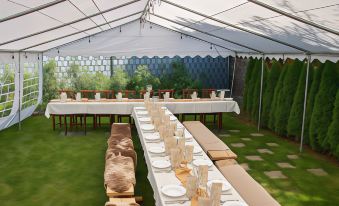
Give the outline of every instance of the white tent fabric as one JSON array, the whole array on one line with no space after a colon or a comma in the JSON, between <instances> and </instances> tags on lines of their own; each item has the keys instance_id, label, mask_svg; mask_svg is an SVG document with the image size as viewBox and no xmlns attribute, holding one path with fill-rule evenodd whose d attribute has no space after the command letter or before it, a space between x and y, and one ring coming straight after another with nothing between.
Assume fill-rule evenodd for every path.
<instances>
[{"instance_id":1,"label":"white tent fabric","mask_svg":"<svg viewBox=\"0 0 339 206\"><path fill-rule=\"evenodd\" d=\"M0 51L30 51L45 52L56 47L60 50L75 51L71 42L83 38L83 40L74 42L80 48L78 55L82 54L85 46L79 46L81 42L91 51L108 53L111 49L112 56L119 50L117 54L130 56L137 51L145 51L144 55L153 56L159 55L168 56L181 49L180 55L202 55L201 47L205 46L204 40L218 49L235 51L239 56L265 55L271 57L291 57L304 58L306 54L311 54L313 58L338 60L339 52L339 5L338 0L326 0L318 1L300 0L296 1L288 0L258 0L212 0L208 1L202 0L118 0L114 1L106 0L38 0L34 1L18 0L0 0L0 30L5 32L0 32ZM190 43L185 43L178 37L176 41L180 42L180 49L165 51L169 43L151 35L148 26L143 27L144 31L140 31L140 26L134 25L135 33L140 32L140 36L134 37L140 41L150 38L155 38L156 44L145 46L147 42L138 44L133 41L124 44L114 43L121 40L124 30L121 35L115 35L109 39L108 46L92 49L86 37L100 38L115 31L107 33L102 32L138 19L143 19L169 29L165 30L157 29L161 33L167 32L169 37L176 35L172 30L191 36L197 37L199 41L195 41L191 38L184 38ZM261 3L274 7L276 10L265 8ZM213 49L209 51L212 55L217 52ZM128 29L132 30L131 25L126 25ZM173 42L175 38L168 38ZM51 54L57 54L52 50ZM101 33L94 37L96 33ZM124 46L120 48L116 46Z\"/></svg>"}]
</instances>

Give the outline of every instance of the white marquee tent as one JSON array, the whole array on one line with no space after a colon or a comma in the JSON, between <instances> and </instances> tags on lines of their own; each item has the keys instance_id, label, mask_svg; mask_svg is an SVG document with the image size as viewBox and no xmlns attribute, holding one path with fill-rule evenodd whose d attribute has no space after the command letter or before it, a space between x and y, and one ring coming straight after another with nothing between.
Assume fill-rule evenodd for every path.
<instances>
[{"instance_id":1,"label":"white marquee tent","mask_svg":"<svg viewBox=\"0 0 339 206\"><path fill-rule=\"evenodd\" d=\"M16 82L19 87L15 89L14 108L9 116L0 117L0 129L6 127L31 114L35 107L33 107L20 118L23 86L23 78L19 76L26 65L33 64L39 67L40 74L39 87L39 101L41 101L41 83L42 55L55 56L74 56L78 55L89 56L107 55L114 56L194 56L198 55L203 56L254 56L263 57L313 59L338 61L339 55L339 0L321 0L316 1L302 0L159 0L12 0L0 0L0 65L11 63L15 69Z\"/></svg>"}]
</instances>

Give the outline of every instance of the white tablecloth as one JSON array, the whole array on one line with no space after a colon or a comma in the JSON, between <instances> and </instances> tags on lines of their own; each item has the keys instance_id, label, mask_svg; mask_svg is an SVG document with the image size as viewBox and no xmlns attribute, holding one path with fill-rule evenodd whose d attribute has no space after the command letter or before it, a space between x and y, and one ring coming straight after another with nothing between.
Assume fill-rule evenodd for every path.
<instances>
[{"instance_id":1,"label":"white tablecloth","mask_svg":"<svg viewBox=\"0 0 339 206\"><path fill-rule=\"evenodd\" d=\"M141 106L145 104L140 101L133 101L129 101L119 102L111 102L97 101L85 102L67 101L69 102L51 101L47 106L45 111L45 115L48 119L51 114L120 114L125 115L132 114L133 108L137 106ZM168 108L173 114L192 113L203 113L234 112L238 114L241 112L237 103L238 102L232 101L221 100L217 101L206 101L208 100L200 101L179 101L174 100L167 102L159 102Z\"/></svg>"},{"instance_id":2,"label":"white tablecloth","mask_svg":"<svg viewBox=\"0 0 339 206\"><path fill-rule=\"evenodd\" d=\"M170 184L175 184L180 185L181 183L176 177L174 172L172 171L169 173L159 173L152 167L151 162L155 160L165 159L169 161L169 156L162 157L158 156L154 156L148 151L150 147L163 145L163 142L154 143L154 142L150 143L145 140L145 136L150 134L148 133L144 133L140 128L141 124L135 110L134 108L132 115L135 121L135 123L138 133L144 152L145 160L147 165L148 171L148 178L153 189L154 193L154 198L157 206L166 206L166 201L170 201L174 199L161 194L161 190L162 186ZM221 180L225 180L227 181L217 168L213 165L209 170L208 175L208 180L214 180L216 179ZM225 201L228 200L238 200L244 202L243 200L236 190L232 186L232 188L227 195L222 195L221 199ZM202 156L194 156L194 159L210 159L202 150ZM199 144L193 139L192 141L185 143L190 144L201 148ZM185 206L189 206L192 204L188 201L181 205ZM178 125L184 127L178 120L177 123ZM179 204L172 204L167 204L168 205L179 205ZM182 197L178 199L183 199Z\"/></svg>"}]
</instances>

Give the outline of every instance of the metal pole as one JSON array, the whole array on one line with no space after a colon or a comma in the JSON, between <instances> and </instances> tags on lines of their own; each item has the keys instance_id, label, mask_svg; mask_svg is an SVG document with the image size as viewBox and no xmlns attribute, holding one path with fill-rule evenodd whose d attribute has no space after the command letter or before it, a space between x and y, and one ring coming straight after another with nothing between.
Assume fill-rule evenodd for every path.
<instances>
[{"instance_id":1,"label":"metal pole","mask_svg":"<svg viewBox=\"0 0 339 206\"><path fill-rule=\"evenodd\" d=\"M259 103L258 124L258 131L260 131L261 120L261 116L262 102L263 85L263 81L264 67L265 55L262 56L262 61L261 76L260 94Z\"/></svg>"},{"instance_id":2,"label":"metal pole","mask_svg":"<svg viewBox=\"0 0 339 206\"><path fill-rule=\"evenodd\" d=\"M229 76L230 66L230 54L228 57L228 64L227 71L228 69L227 76L227 88L231 89L230 88L230 85L229 80L230 80Z\"/></svg>"},{"instance_id":3,"label":"metal pole","mask_svg":"<svg viewBox=\"0 0 339 206\"><path fill-rule=\"evenodd\" d=\"M236 65L236 60L237 54L235 51L234 65L232 79L231 89L230 93L230 97L232 97L233 93L233 88L235 75Z\"/></svg>"},{"instance_id":4,"label":"metal pole","mask_svg":"<svg viewBox=\"0 0 339 206\"><path fill-rule=\"evenodd\" d=\"M19 51L19 58L18 56L19 64L19 73L18 71L19 79L19 98L18 96L19 100L19 116L18 114L19 121L19 132L21 129L21 55Z\"/></svg>"},{"instance_id":5,"label":"metal pole","mask_svg":"<svg viewBox=\"0 0 339 206\"><path fill-rule=\"evenodd\" d=\"M311 55L308 55L307 62L307 69L306 74L305 87L304 102L303 111L302 128L301 132L300 149L300 153L302 152L303 146L304 132L306 111L307 101L308 86L309 78L309 70L311 58Z\"/></svg>"}]
</instances>

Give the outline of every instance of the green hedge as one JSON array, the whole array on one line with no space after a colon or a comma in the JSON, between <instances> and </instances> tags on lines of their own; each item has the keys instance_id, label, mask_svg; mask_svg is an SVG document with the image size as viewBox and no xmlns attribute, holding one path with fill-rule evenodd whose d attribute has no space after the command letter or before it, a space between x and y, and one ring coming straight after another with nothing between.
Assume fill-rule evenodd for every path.
<instances>
[{"instance_id":1,"label":"green hedge","mask_svg":"<svg viewBox=\"0 0 339 206\"><path fill-rule=\"evenodd\" d=\"M304 104L304 96L307 67L307 62L287 59L282 66L276 59L266 63L265 67L263 91L262 120L262 126L267 127L284 137L288 136L293 137L295 141L300 139ZM310 144L312 148L316 150L330 153L339 159L339 74L339 62L335 63L327 61L324 64L315 59L310 65L307 103L304 134L304 143ZM248 116L253 122L257 122L260 86L261 66L261 61L251 59L248 64L247 73L245 79L244 102L243 108ZM266 66L271 64L270 68Z\"/></svg>"}]
</instances>

